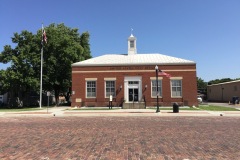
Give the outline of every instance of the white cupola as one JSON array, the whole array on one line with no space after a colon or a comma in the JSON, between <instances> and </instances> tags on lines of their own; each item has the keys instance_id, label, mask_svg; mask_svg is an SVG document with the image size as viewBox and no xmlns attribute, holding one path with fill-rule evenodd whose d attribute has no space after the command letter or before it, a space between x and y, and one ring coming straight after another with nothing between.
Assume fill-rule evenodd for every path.
<instances>
[{"instance_id":1,"label":"white cupola","mask_svg":"<svg viewBox=\"0 0 240 160\"><path fill-rule=\"evenodd\" d=\"M130 37L128 39L128 55L132 55L137 54L136 42L136 38L134 37L132 33L131 33Z\"/></svg>"}]
</instances>

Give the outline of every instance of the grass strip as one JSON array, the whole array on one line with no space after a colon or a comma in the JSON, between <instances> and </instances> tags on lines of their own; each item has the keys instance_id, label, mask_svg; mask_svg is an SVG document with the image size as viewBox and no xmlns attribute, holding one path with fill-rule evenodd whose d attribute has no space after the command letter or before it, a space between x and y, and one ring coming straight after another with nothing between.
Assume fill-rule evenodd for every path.
<instances>
[{"instance_id":1,"label":"grass strip","mask_svg":"<svg viewBox=\"0 0 240 160\"><path fill-rule=\"evenodd\" d=\"M239 110L235 108L227 107L220 106L216 106L208 105L210 106L206 105L201 105L200 104L199 109L209 111L240 111L240 110Z\"/></svg>"},{"instance_id":2,"label":"grass strip","mask_svg":"<svg viewBox=\"0 0 240 160\"><path fill-rule=\"evenodd\" d=\"M20 108L18 109L0 109L0 112L16 112L29 111L37 111L42 110L44 109L36 108Z\"/></svg>"}]
</instances>

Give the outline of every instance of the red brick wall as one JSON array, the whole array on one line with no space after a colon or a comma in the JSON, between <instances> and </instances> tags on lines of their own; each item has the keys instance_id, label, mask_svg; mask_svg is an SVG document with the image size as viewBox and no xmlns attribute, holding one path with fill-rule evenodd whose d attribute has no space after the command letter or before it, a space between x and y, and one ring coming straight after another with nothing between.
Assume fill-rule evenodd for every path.
<instances>
[{"instance_id":1,"label":"red brick wall","mask_svg":"<svg viewBox=\"0 0 240 160\"><path fill-rule=\"evenodd\" d=\"M105 98L104 91L104 87L105 83L104 78L116 78L116 96L113 100L113 106L121 106L123 102L124 98L124 76L142 76L142 95L145 96L147 106L156 106L156 98L151 98L151 82L150 77L156 77L155 70L154 71L155 66L116 66L110 67L104 66L106 67L72 67L72 90L76 92L72 97L72 106L108 106L108 98ZM173 65L169 66L159 66L159 69L163 70L168 73L173 77L182 77L182 98L171 98L171 94L170 79L166 77L163 77L162 82L162 92L163 96L159 100L159 104L163 106L167 106L172 105L173 102L178 102L182 104L190 106L194 105L198 106L197 97L197 92L196 69L196 65ZM86 90L86 83L85 78L97 78L97 94L96 98L85 98ZM82 102L76 102L76 98L81 98ZM145 85L149 86L145 90ZM119 88L122 84L122 89Z\"/></svg>"}]
</instances>

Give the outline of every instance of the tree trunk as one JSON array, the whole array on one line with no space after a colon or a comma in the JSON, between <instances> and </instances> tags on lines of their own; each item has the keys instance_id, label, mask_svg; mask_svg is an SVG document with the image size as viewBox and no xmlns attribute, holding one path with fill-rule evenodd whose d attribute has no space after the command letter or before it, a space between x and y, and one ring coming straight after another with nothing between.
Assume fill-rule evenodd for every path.
<instances>
[{"instance_id":1,"label":"tree trunk","mask_svg":"<svg viewBox=\"0 0 240 160\"><path fill-rule=\"evenodd\" d=\"M57 89L55 89L55 96L56 102L56 106L59 106L59 90Z\"/></svg>"}]
</instances>

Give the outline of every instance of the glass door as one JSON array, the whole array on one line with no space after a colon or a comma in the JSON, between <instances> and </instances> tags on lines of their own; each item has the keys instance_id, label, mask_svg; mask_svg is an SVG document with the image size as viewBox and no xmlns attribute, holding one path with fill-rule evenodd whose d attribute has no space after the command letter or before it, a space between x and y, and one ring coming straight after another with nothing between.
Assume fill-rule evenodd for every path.
<instances>
[{"instance_id":1,"label":"glass door","mask_svg":"<svg viewBox=\"0 0 240 160\"><path fill-rule=\"evenodd\" d=\"M138 88L129 88L129 102L134 102L132 101L137 102L139 98L138 97L139 93L138 92Z\"/></svg>"}]
</instances>

